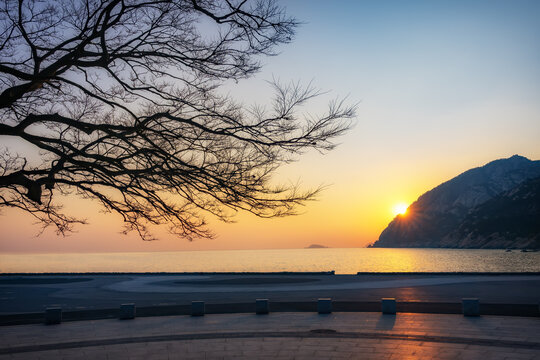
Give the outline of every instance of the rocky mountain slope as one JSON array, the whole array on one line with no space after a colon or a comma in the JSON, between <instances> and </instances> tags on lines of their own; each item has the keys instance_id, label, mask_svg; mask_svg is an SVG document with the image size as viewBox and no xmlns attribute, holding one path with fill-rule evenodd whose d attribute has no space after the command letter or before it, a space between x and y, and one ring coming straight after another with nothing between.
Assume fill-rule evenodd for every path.
<instances>
[{"instance_id":1,"label":"rocky mountain slope","mask_svg":"<svg viewBox=\"0 0 540 360\"><path fill-rule=\"evenodd\" d=\"M511 248L515 247L540 249L540 177L526 181L514 188L499 195L472 209L457 229L442 239L441 247L453 247L466 248L470 247L487 248Z\"/></svg>"},{"instance_id":2,"label":"rocky mountain slope","mask_svg":"<svg viewBox=\"0 0 540 360\"><path fill-rule=\"evenodd\" d=\"M409 208L405 215L398 215L381 234L378 241L373 244L374 247L442 247L457 248L530 247L535 244L534 236L515 230L522 226L515 222L512 228L490 228L485 224L498 222L489 220L495 215L502 217L501 208L509 206L522 215L516 215L515 220L521 217L525 221L534 217L534 210L529 214L525 209L536 206L533 197L522 203L512 197L512 190L522 195L519 185L540 176L540 161L532 161L521 156L516 155L506 159L497 160L480 167L469 170L420 196ZM532 205L524 205L528 201L532 201ZM509 202L513 205L504 205ZM529 186L534 187L534 182ZM530 222L535 222L534 218Z\"/></svg>"}]
</instances>

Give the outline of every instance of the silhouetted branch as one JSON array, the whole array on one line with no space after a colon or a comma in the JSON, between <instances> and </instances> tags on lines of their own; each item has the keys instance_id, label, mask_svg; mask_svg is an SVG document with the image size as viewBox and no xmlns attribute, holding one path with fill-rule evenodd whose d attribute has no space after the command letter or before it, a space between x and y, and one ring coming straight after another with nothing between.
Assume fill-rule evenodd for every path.
<instances>
[{"instance_id":1,"label":"silhouetted branch","mask_svg":"<svg viewBox=\"0 0 540 360\"><path fill-rule=\"evenodd\" d=\"M56 191L98 200L107 210L122 215L127 231L136 230L143 239L153 239L147 230L150 224L170 224L172 232L188 239L211 236L202 217L206 211L227 222L240 209L262 217L293 215L297 206L314 197L320 189L301 191L295 186L272 186L271 179L275 169L307 149L330 150L334 145L332 140L347 130L356 110L342 101L331 102L327 113L317 117L303 116L298 108L321 93L310 85L271 83L277 93L268 112L261 107L246 108L218 91L223 80L248 78L260 69L259 55L274 55L276 46L291 41L298 23L272 1L162 0L50 0L6 0L0 10L0 136L15 137L39 150L39 156L17 155L4 151L0 165L0 205L19 208L30 213L45 225L54 225L61 234L70 231L73 224L85 222L62 214L54 202Z\"/></svg>"}]
</instances>

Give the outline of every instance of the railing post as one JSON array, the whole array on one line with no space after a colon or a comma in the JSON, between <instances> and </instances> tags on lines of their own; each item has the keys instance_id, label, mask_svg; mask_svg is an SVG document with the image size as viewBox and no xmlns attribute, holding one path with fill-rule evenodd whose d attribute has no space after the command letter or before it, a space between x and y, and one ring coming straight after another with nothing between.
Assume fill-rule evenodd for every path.
<instances>
[{"instance_id":1,"label":"railing post","mask_svg":"<svg viewBox=\"0 0 540 360\"><path fill-rule=\"evenodd\" d=\"M478 298L463 298L462 301L462 305L463 315L466 316L478 316L480 315L479 302Z\"/></svg>"},{"instance_id":2,"label":"railing post","mask_svg":"<svg viewBox=\"0 0 540 360\"><path fill-rule=\"evenodd\" d=\"M256 299L256 314L268 314L269 312L269 303L268 299Z\"/></svg>"},{"instance_id":3,"label":"railing post","mask_svg":"<svg viewBox=\"0 0 540 360\"><path fill-rule=\"evenodd\" d=\"M60 324L62 320L62 309L59 307L49 307L51 308L46 308L45 313L45 324L49 325L56 324Z\"/></svg>"},{"instance_id":4,"label":"railing post","mask_svg":"<svg viewBox=\"0 0 540 360\"><path fill-rule=\"evenodd\" d=\"M204 316L205 314L205 302L203 301L192 301L191 310L191 316Z\"/></svg>"},{"instance_id":5,"label":"railing post","mask_svg":"<svg viewBox=\"0 0 540 360\"><path fill-rule=\"evenodd\" d=\"M382 313L385 314L396 314L396 302L395 298L382 298L381 301Z\"/></svg>"},{"instance_id":6,"label":"railing post","mask_svg":"<svg viewBox=\"0 0 540 360\"><path fill-rule=\"evenodd\" d=\"M319 298L318 301L317 305L317 309L319 314L328 314L332 312L332 299L330 298Z\"/></svg>"},{"instance_id":7,"label":"railing post","mask_svg":"<svg viewBox=\"0 0 540 360\"><path fill-rule=\"evenodd\" d=\"M126 303L120 305L120 314L119 318L123 320L132 319L134 319L136 315L136 308L134 303Z\"/></svg>"}]
</instances>

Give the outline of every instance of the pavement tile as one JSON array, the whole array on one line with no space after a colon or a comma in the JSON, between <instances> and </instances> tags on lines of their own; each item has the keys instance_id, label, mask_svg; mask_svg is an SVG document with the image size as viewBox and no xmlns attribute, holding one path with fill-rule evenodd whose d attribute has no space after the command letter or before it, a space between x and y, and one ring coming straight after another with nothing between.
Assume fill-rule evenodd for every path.
<instances>
[{"instance_id":1,"label":"pavement tile","mask_svg":"<svg viewBox=\"0 0 540 360\"><path fill-rule=\"evenodd\" d=\"M177 359L234 358L242 359L263 358L311 358L392 359L396 358L435 359L532 359L539 358L539 350L520 348L496 347L497 339L505 340L539 342L533 335L540 332L540 322L534 318L500 317L483 316L472 321L457 315L423 314L398 314L391 321L377 313L335 313L325 317L307 313L271 314L263 319L252 314L209 315L202 319L194 319L188 316L149 318L138 318L132 321L102 320L64 323L57 326L30 325L3 327L0 332L0 348L38 344L53 344L64 341L76 341L183 334L242 332L254 334L258 331L306 331L310 329L323 329L370 334L379 333L388 335L403 334L419 337L426 336L460 337L468 341L476 339L493 339L493 346L481 346L468 343L450 343L426 341L397 340L384 338L351 338L319 337L315 338L267 337L224 338L160 341L154 342L150 339L136 343L84 347L79 349L66 349L1 355L0 359L31 359L35 358L76 359L120 359L128 357L133 360L142 359L146 360L166 358Z\"/></svg>"}]
</instances>

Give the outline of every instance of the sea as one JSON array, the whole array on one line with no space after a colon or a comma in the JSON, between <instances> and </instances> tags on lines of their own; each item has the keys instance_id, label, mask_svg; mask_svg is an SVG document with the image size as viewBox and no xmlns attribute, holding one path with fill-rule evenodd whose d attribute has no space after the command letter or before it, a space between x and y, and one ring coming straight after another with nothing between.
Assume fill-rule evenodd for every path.
<instances>
[{"instance_id":1,"label":"sea","mask_svg":"<svg viewBox=\"0 0 540 360\"><path fill-rule=\"evenodd\" d=\"M208 272L324 272L333 271L337 274L412 272L488 272L492 273L523 272L540 272L540 252L531 252L495 250L443 249L392 249L370 248L322 248L318 249L241 250L212 251L144 252L106 253L18 254L0 254L0 273L86 273L90 272L119 273L152 273L171 272L175 273Z\"/></svg>"}]
</instances>

